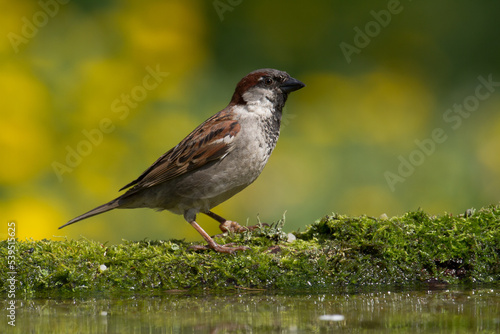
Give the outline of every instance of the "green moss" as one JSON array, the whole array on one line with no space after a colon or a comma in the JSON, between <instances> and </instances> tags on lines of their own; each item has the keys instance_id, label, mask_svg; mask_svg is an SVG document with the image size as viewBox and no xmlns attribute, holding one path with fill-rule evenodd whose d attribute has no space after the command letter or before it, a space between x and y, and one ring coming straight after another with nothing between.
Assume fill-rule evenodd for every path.
<instances>
[{"instance_id":1,"label":"green moss","mask_svg":"<svg viewBox=\"0 0 500 334\"><path fill-rule=\"evenodd\" d=\"M16 292L26 294L60 291L72 292L85 291L138 291L207 288L211 289L244 288L284 289L294 288L321 289L346 286L355 287L383 284L411 285L432 281L454 283L469 283L480 282L496 284L500 282L500 206L492 206L477 211L468 217L448 215L430 216L422 211L412 212L394 218L348 217L335 214L324 218L307 227L304 232L294 233L298 240L290 242L282 229L284 220L256 231L217 238L218 243L232 242L249 246L250 250L232 255L216 253L212 251L194 251L189 248L190 244L180 240L158 241L129 241L116 245L105 245L88 239L56 241L47 240L37 241L16 241ZM8 291L8 270L0 273L2 280L1 292ZM8 241L1 241L0 253L3 259L8 255Z\"/></svg>"}]
</instances>

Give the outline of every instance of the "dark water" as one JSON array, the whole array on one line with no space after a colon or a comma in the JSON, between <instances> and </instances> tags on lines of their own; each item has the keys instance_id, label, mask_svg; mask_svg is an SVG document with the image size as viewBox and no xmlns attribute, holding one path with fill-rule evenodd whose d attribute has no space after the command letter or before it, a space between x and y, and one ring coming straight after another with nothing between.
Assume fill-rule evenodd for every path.
<instances>
[{"instance_id":1,"label":"dark water","mask_svg":"<svg viewBox=\"0 0 500 334\"><path fill-rule=\"evenodd\" d=\"M500 333L500 288L491 288L408 291L384 291L353 293L278 292L239 290L223 294L183 292L166 292L152 296L124 295L104 298L94 297L16 300L16 327L9 326L6 315L7 299L1 300L4 315L0 324L0 333L332 333L336 332L357 333L391 332L396 333Z\"/></svg>"}]
</instances>

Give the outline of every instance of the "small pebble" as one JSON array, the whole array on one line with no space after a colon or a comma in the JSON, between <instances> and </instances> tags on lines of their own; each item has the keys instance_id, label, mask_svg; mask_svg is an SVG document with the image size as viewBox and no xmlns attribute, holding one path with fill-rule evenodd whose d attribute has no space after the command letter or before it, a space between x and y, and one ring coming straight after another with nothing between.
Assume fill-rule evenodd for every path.
<instances>
[{"instance_id":1,"label":"small pebble","mask_svg":"<svg viewBox=\"0 0 500 334\"><path fill-rule=\"evenodd\" d=\"M108 269L106 265L103 264L99 266L99 268L101 272L107 270Z\"/></svg>"},{"instance_id":2,"label":"small pebble","mask_svg":"<svg viewBox=\"0 0 500 334\"><path fill-rule=\"evenodd\" d=\"M287 242L291 243L292 242L296 240L296 238L294 234L290 233L289 232L287 236L288 236Z\"/></svg>"},{"instance_id":3,"label":"small pebble","mask_svg":"<svg viewBox=\"0 0 500 334\"><path fill-rule=\"evenodd\" d=\"M319 317L319 320L328 321L342 321L346 318L342 315L338 314L333 314L331 315L323 315Z\"/></svg>"}]
</instances>

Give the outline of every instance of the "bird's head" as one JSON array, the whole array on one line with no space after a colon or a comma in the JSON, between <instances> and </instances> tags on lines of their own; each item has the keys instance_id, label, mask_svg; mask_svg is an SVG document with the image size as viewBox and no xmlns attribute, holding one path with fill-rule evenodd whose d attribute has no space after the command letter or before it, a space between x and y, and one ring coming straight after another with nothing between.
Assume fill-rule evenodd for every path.
<instances>
[{"instance_id":1,"label":"bird's head","mask_svg":"<svg viewBox=\"0 0 500 334\"><path fill-rule=\"evenodd\" d=\"M274 69L260 69L252 72L247 75L238 83L230 103L238 105L249 105L265 107L269 106L280 111L284 105L289 93L302 88L306 85L291 76L288 73Z\"/></svg>"}]
</instances>

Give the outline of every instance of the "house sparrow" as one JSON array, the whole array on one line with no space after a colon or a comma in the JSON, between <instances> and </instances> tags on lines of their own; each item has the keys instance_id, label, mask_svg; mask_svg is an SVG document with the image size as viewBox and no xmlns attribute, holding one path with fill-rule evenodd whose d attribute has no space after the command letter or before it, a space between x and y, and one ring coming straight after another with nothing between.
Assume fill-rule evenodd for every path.
<instances>
[{"instance_id":1,"label":"house sparrow","mask_svg":"<svg viewBox=\"0 0 500 334\"><path fill-rule=\"evenodd\" d=\"M195 129L176 146L164 154L135 180L124 186L121 190L129 188L124 194L113 200L71 220L60 228L90 217L113 209L134 208L151 208L159 210L168 210L176 214L182 214L187 222L191 224L207 242L209 246L194 246L195 250L210 248L218 252L230 253L248 248L243 246L219 245L196 223L197 213L203 213L219 222L221 231L240 231L245 229L235 222L229 221L213 213L211 209L235 195L256 180L266 164L278 140L283 107L290 92L303 88L305 85L285 72L272 69L260 69L250 73L239 82L228 106L208 119Z\"/></svg>"}]
</instances>

